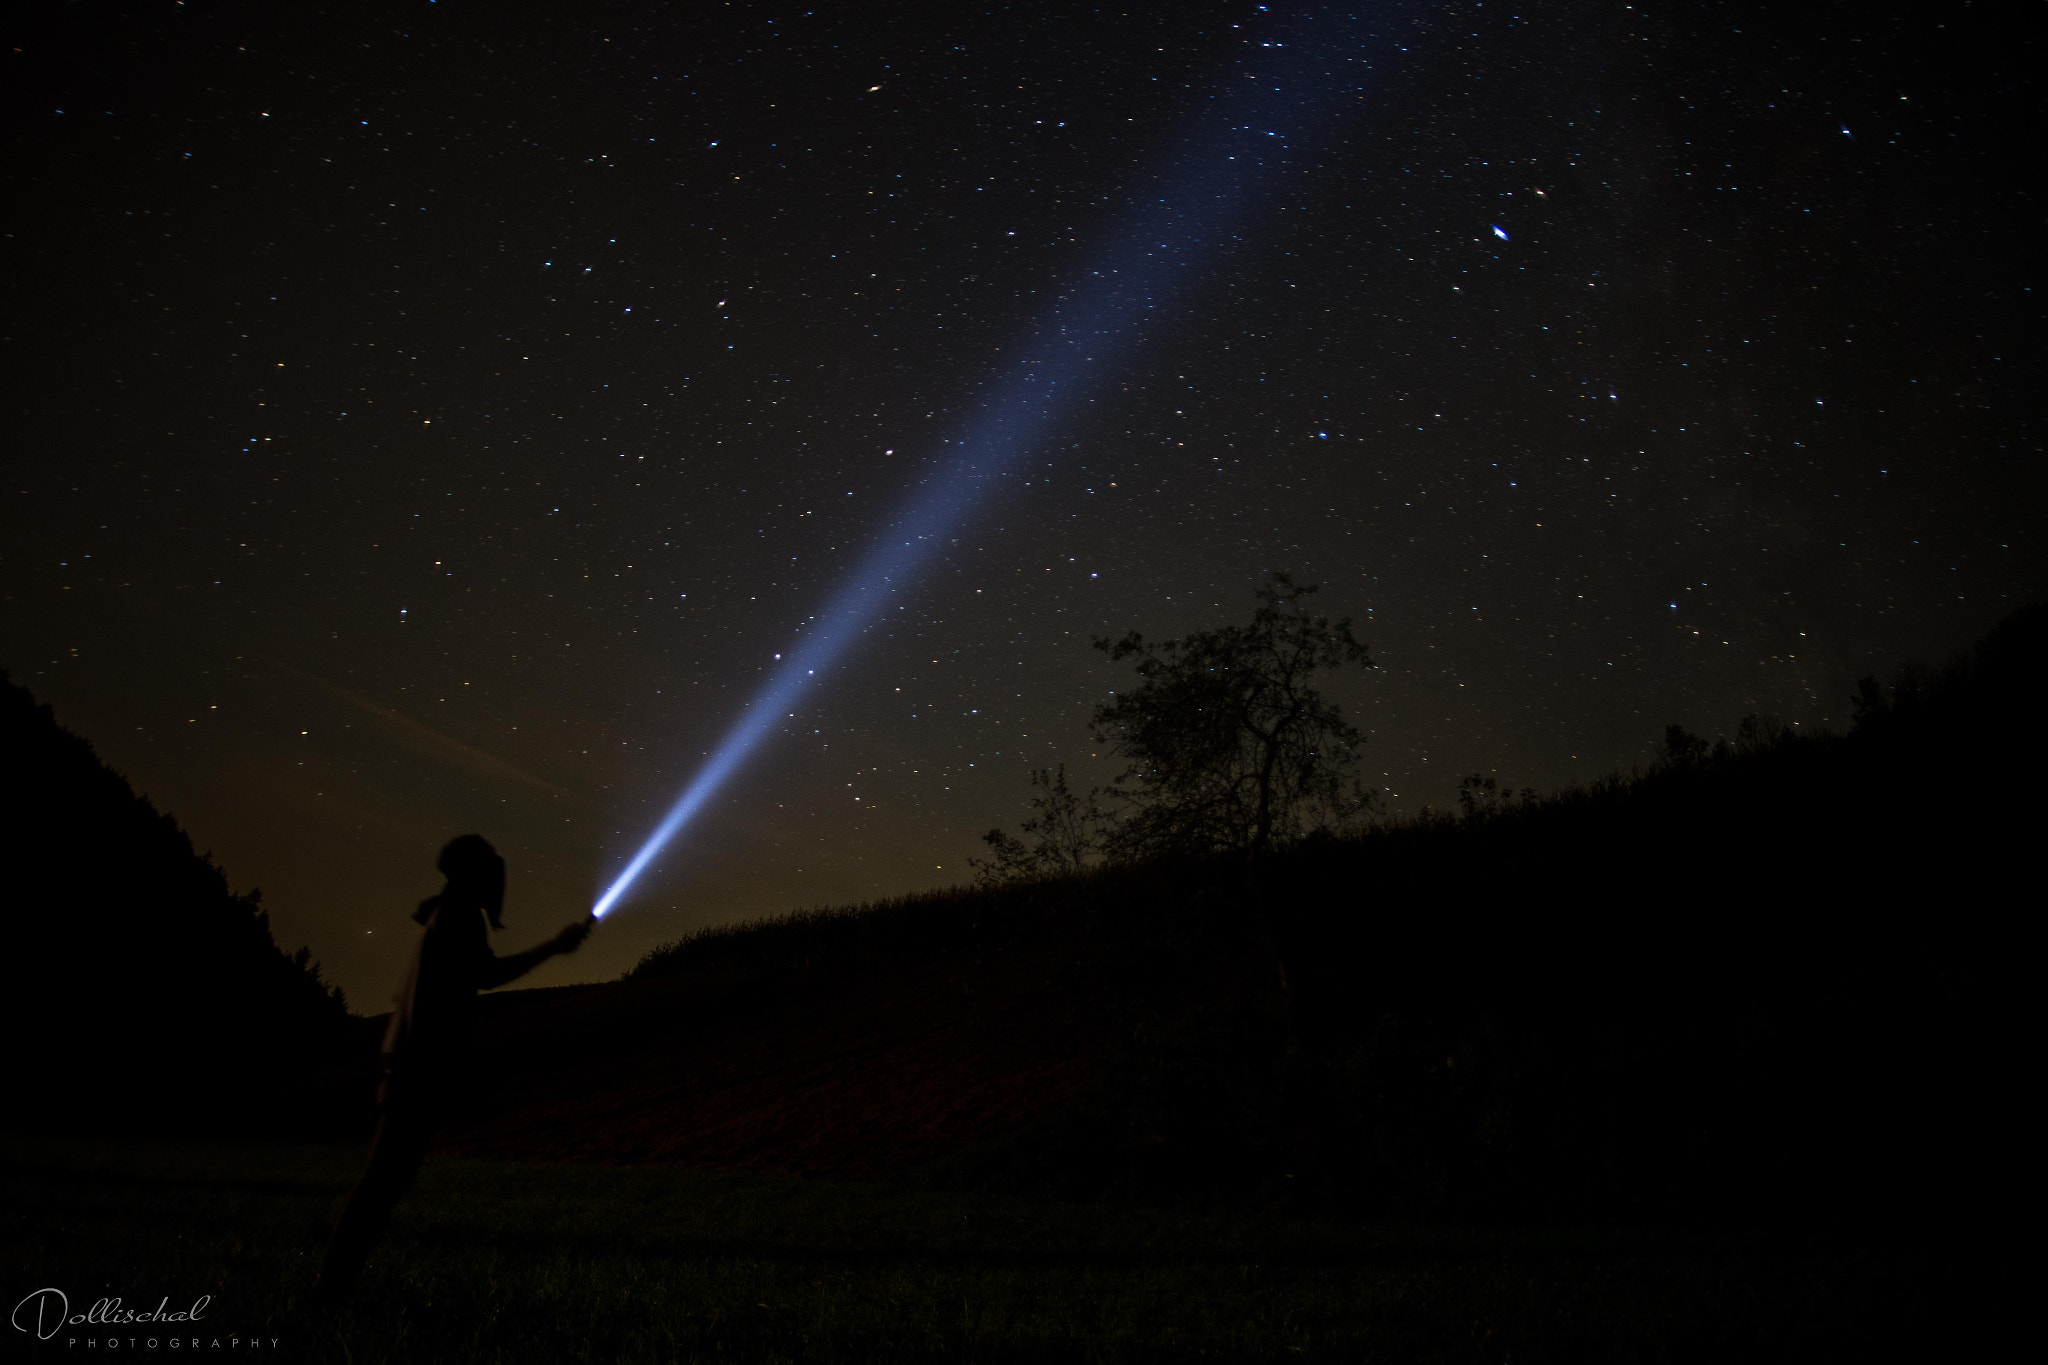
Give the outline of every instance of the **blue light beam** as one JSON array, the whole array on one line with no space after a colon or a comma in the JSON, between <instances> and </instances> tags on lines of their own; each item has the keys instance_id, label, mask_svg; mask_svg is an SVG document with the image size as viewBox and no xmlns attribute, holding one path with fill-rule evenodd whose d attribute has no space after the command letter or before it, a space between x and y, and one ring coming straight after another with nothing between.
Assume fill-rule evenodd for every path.
<instances>
[{"instance_id":1,"label":"blue light beam","mask_svg":"<svg viewBox=\"0 0 2048 1365\"><path fill-rule=\"evenodd\" d=\"M1125 215L1087 267L1076 272L984 386L985 397L910 496L905 508L842 583L838 591L657 826L593 905L593 919L606 915L830 665L837 661L916 572L1058 420L1094 391L1114 363L1143 342L1208 258L1243 238L1234 230L1261 208L1293 194L1275 183L1293 150L1361 95L1369 68L1364 33L1355 17L1313 14L1244 39L1233 77L1211 99L1191 130L1131 195Z\"/></svg>"}]
</instances>

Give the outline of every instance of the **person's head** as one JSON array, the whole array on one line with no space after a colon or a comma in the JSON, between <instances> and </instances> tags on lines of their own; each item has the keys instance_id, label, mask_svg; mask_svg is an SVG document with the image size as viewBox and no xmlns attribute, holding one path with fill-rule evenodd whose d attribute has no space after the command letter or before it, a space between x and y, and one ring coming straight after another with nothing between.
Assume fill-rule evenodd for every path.
<instances>
[{"instance_id":1,"label":"person's head","mask_svg":"<svg viewBox=\"0 0 2048 1365\"><path fill-rule=\"evenodd\" d=\"M422 924L440 905L451 904L483 909L493 929L503 929L501 917L505 883L505 864L494 848L480 835L466 834L449 842L440 853L436 866L448 880L441 893L422 903L416 917Z\"/></svg>"}]
</instances>

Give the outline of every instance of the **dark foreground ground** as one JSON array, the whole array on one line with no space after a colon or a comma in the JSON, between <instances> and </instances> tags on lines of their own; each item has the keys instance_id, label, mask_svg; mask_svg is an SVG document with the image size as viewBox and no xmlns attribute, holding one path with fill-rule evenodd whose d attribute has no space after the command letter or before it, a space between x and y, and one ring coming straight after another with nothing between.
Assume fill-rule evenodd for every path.
<instances>
[{"instance_id":1,"label":"dark foreground ground","mask_svg":"<svg viewBox=\"0 0 2048 1365\"><path fill-rule=\"evenodd\" d=\"M1951 1358L1988 1358L1975 1341L2017 1296L2025 1267L1977 1240L1907 1227L1849 1236L1821 1227L1698 1234L1368 1226L941 1194L904 1188L698 1172L435 1159L403 1207L351 1310L319 1317L304 1307L323 1235L360 1155L339 1146L128 1144L12 1140L4 1144L5 1290L10 1311L37 1288L61 1287L74 1314L117 1294L128 1308L212 1298L198 1327L67 1327L43 1343L10 1324L6 1357L42 1360L258 1358L340 1362L527 1361L1703 1361L1904 1359L1907 1347Z\"/></svg>"}]
</instances>

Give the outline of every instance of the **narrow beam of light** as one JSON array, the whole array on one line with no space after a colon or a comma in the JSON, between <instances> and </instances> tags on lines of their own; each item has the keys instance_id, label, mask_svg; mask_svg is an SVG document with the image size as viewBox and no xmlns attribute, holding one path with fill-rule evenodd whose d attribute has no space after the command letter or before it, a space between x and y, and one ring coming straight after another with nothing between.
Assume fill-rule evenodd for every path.
<instances>
[{"instance_id":1,"label":"narrow beam of light","mask_svg":"<svg viewBox=\"0 0 2048 1365\"><path fill-rule=\"evenodd\" d=\"M901 512L842 583L837 592L651 833L594 903L592 917L604 917L814 684L1049 430L1100 387L1118 360L1171 320L1168 307L1211 257L1245 241L1238 231L1266 209L1299 209L1298 191L1278 183L1283 169L1308 169L1294 151L1363 93L1377 41L1351 16L1304 15L1247 38L1207 108L1154 172L1131 190L1123 218L1085 267L1072 275L988 380L976 411L950 439Z\"/></svg>"}]
</instances>

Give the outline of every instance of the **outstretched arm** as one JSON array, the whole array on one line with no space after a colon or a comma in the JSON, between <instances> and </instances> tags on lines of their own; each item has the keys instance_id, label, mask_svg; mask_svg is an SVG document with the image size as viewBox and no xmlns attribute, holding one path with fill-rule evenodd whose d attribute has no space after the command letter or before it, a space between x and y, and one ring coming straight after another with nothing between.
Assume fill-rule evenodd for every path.
<instances>
[{"instance_id":1,"label":"outstretched arm","mask_svg":"<svg viewBox=\"0 0 2048 1365\"><path fill-rule=\"evenodd\" d=\"M479 989L489 989L515 980L552 956L573 952L587 936L593 921L584 920L571 923L547 941L520 953L493 957L483 965L477 985Z\"/></svg>"}]
</instances>

